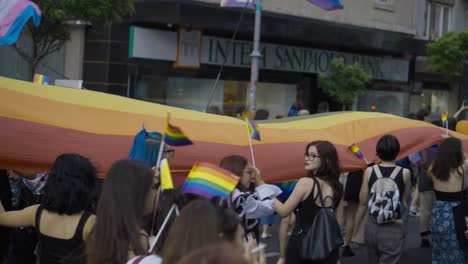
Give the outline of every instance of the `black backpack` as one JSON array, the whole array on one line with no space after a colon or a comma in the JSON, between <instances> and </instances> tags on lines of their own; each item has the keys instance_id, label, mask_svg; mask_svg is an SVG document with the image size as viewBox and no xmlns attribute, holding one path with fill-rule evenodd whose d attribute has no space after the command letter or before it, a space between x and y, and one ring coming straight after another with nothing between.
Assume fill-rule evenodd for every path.
<instances>
[{"instance_id":1,"label":"black backpack","mask_svg":"<svg viewBox=\"0 0 468 264\"><path fill-rule=\"evenodd\" d=\"M325 260L336 250L344 244L340 226L339 225L335 213L333 209L329 207L325 207L324 201L318 180L314 178L314 187L317 186L320 200L320 208L316 214L313 223L305 235L302 239L301 256L302 259L310 261L321 261ZM311 195L313 195L313 187Z\"/></svg>"}]
</instances>

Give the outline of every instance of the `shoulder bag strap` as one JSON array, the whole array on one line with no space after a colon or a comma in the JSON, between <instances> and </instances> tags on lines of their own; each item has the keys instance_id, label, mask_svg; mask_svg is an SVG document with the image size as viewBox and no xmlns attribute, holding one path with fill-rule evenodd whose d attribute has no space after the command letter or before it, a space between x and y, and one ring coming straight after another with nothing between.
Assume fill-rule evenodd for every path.
<instances>
[{"instance_id":1,"label":"shoulder bag strap","mask_svg":"<svg viewBox=\"0 0 468 264\"><path fill-rule=\"evenodd\" d=\"M393 171L391 175L390 176L391 179L394 180L395 180L399 172L400 172L402 168L400 166L396 166Z\"/></svg>"},{"instance_id":2,"label":"shoulder bag strap","mask_svg":"<svg viewBox=\"0 0 468 264\"><path fill-rule=\"evenodd\" d=\"M324 201L320 186L320 182L315 178L313 178L314 181L317 186L318 190L318 194L320 199L321 207L324 207L325 203L324 205Z\"/></svg>"},{"instance_id":3,"label":"shoulder bag strap","mask_svg":"<svg viewBox=\"0 0 468 264\"><path fill-rule=\"evenodd\" d=\"M381 178L383 177L378 165L375 165L372 167L377 177L377 178Z\"/></svg>"}]
</instances>

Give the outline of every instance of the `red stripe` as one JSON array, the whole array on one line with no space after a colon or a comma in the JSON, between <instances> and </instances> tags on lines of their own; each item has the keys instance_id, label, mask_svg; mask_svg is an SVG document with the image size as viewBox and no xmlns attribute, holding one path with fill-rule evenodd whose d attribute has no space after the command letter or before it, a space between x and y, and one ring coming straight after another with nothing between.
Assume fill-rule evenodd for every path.
<instances>
[{"instance_id":1,"label":"red stripe","mask_svg":"<svg viewBox=\"0 0 468 264\"><path fill-rule=\"evenodd\" d=\"M133 136L101 135L8 118L0 117L0 168L23 170L48 171L57 156L63 153L70 152L79 153L90 158L97 166L98 172L102 178L114 161L127 157L133 140ZM305 175L304 166L305 145L310 142L291 142L293 143L261 144L253 146L257 165L261 170L263 178L268 182L276 182L299 178ZM195 161L201 160L218 165L222 158L229 155L242 155L250 159L250 151L248 146L237 146L215 143L195 141L193 146L175 147L176 151L175 158L171 162L171 169L178 172L173 173L175 183L187 176ZM429 127L425 128L409 128L392 132L400 140L401 148L400 158L421 150L441 141L444 130L436 127ZM336 145L343 170L347 171L361 169L366 167L365 162L357 157L348 149L348 145ZM375 160L375 145L381 135L356 143L365 157L370 161ZM463 140L464 147L468 150L468 140ZM311 137L310 141L320 139Z\"/></svg>"}]
</instances>

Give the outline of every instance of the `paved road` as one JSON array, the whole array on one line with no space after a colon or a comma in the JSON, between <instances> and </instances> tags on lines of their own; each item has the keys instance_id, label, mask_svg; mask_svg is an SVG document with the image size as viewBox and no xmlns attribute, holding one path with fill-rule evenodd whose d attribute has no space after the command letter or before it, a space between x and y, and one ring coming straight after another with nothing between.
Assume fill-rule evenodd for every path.
<instances>
[{"instance_id":1,"label":"paved road","mask_svg":"<svg viewBox=\"0 0 468 264\"><path fill-rule=\"evenodd\" d=\"M406 237L403 254L401 259L400 264L431 264L431 250L426 248L419 248L419 217L411 217L406 228ZM267 245L266 251L268 259L268 264L276 264L279 255L278 244L278 230L280 219L277 215L275 222L271 229L273 237L263 240ZM357 254L353 257L349 257L342 259L342 264L364 264L368 263L367 260L365 247L361 247L352 250Z\"/></svg>"}]
</instances>

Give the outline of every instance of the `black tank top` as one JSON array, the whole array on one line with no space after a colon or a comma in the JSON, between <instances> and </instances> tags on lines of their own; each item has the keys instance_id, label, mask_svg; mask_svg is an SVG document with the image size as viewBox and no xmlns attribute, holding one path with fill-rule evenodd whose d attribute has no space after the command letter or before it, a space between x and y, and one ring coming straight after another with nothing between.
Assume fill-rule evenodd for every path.
<instances>
[{"instance_id":1,"label":"black tank top","mask_svg":"<svg viewBox=\"0 0 468 264\"><path fill-rule=\"evenodd\" d=\"M305 200L300 202L294 211L296 218L296 224L294 230L294 232L301 234L307 231L313 223L315 216L321 207L317 205L315 201L319 196L319 191L314 197L314 192L317 184L321 184L315 178L312 189L309 195ZM328 199L333 199L333 197L328 196L324 196L324 203ZM332 203L335 204L335 202Z\"/></svg>"},{"instance_id":2,"label":"black tank top","mask_svg":"<svg viewBox=\"0 0 468 264\"><path fill-rule=\"evenodd\" d=\"M69 239L64 239L48 236L40 233L40 220L43 208L39 206L36 213L36 228L38 235L40 245L39 248L39 256L41 264L53 264L76 263L84 263L85 261L84 256L85 244L83 240L83 232L84 226L91 213L87 212L83 213L79 221L73 237Z\"/></svg>"}]
</instances>

